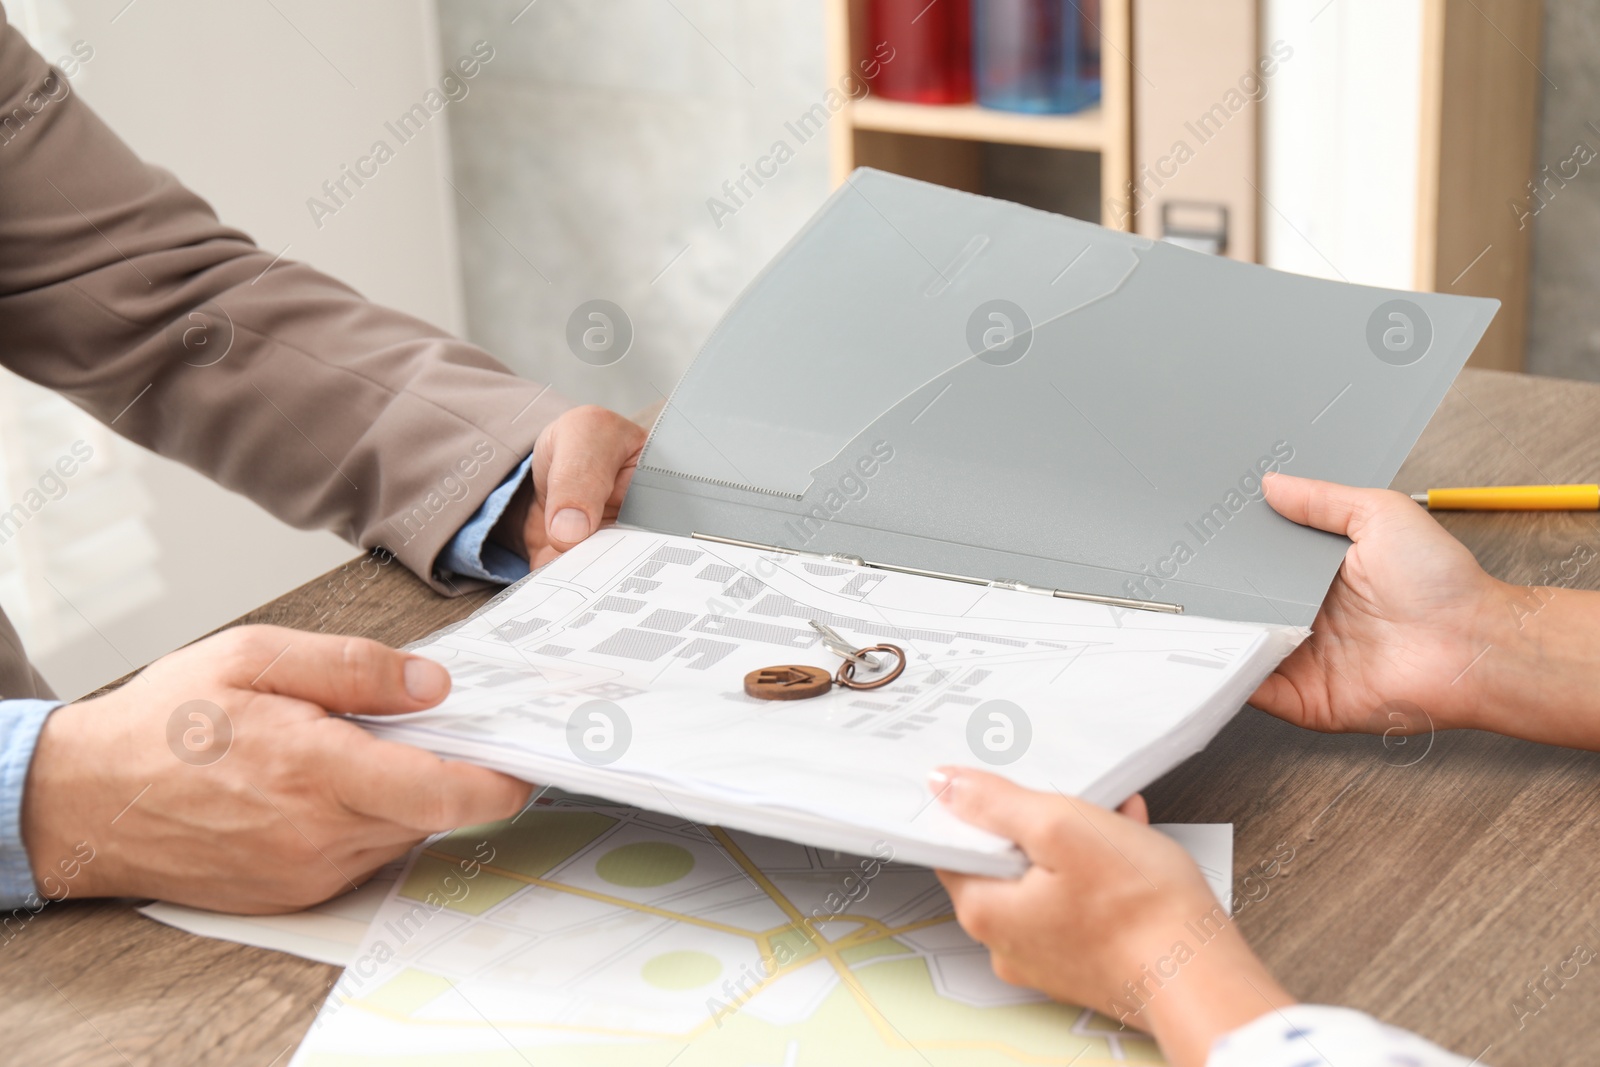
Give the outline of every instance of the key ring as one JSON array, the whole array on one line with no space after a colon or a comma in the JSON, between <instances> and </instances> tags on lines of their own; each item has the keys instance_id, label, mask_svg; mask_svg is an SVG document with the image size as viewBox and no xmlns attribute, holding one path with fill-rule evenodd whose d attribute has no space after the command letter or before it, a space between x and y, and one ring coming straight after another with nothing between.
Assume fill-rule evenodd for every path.
<instances>
[{"instance_id":1,"label":"key ring","mask_svg":"<svg viewBox=\"0 0 1600 1067\"><path fill-rule=\"evenodd\" d=\"M849 658L840 666L834 680L840 686L856 690L870 690L884 686L895 680L904 671L906 664L906 657L903 649L891 644L879 644L857 650L858 655L871 652L884 652L893 655L897 661L896 665L881 677L871 681L861 682L853 680L858 661Z\"/></svg>"}]
</instances>

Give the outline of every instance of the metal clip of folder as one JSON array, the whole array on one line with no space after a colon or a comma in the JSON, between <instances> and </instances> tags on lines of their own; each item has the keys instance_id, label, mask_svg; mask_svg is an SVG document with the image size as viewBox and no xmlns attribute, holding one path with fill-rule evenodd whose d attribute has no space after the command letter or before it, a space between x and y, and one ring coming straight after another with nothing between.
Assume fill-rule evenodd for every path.
<instances>
[{"instance_id":1,"label":"metal clip of folder","mask_svg":"<svg viewBox=\"0 0 1600 1067\"><path fill-rule=\"evenodd\" d=\"M781 546L769 545L696 532L691 532L691 538L750 549L847 563L868 568L955 581L969 584L1029 592L1108 606L1181 615L1184 610L1183 605L1032 586L1013 580L993 580L864 560L858 556L838 553L830 554L809 553Z\"/></svg>"}]
</instances>

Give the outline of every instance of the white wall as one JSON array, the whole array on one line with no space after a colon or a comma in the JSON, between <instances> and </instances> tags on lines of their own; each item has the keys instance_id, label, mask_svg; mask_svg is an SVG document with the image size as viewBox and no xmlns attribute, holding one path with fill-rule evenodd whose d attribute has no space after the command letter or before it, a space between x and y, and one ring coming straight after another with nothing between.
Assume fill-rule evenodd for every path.
<instances>
[{"instance_id":1,"label":"white wall","mask_svg":"<svg viewBox=\"0 0 1600 1067\"><path fill-rule=\"evenodd\" d=\"M1414 289L1420 116L1423 0L1263 0L1265 42L1281 39L1294 48L1293 60L1282 65L1267 99L1263 132L1263 259L1268 265L1298 273L1402 289Z\"/></svg>"},{"instance_id":2,"label":"white wall","mask_svg":"<svg viewBox=\"0 0 1600 1067\"><path fill-rule=\"evenodd\" d=\"M432 4L426 0L275 0L271 3L212 3L183 0L9 0L8 16L52 60L83 40L95 53L73 80L74 87L143 158L171 170L210 201L223 220L250 233L262 247L320 267L375 299L457 331L463 321L448 164L448 107L338 213L316 225L305 201L382 135L382 124L418 101L442 74ZM11 578L0 582L0 600L16 619L49 680L64 696L76 695L155 657L354 556L356 550L329 534L292 531L244 499L117 439L105 437L96 457L120 487L114 492L71 492L0 551ZM98 432L80 413L11 378L7 403L38 413L27 438L1 437L7 473L26 484L38 454L53 455L72 441ZM98 547L94 574L50 544L53 532L101 527L132 511L135 531Z\"/></svg>"},{"instance_id":3,"label":"white wall","mask_svg":"<svg viewBox=\"0 0 1600 1067\"><path fill-rule=\"evenodd\" d=\"M735 296L815 211L830 192L827 137L812 138L730 216L713 216L707 204L781 138L794 141L783 125L820 101L826 85L821 0L538 0L438 0L444 52L455 54L482 38L496 51L459 109L452 132L457 185L479 210L459 211L470 336L530 377L549 382L569 397L630 412L664 399ZM600 297L622 306L636 328L633 348L620 363L593 367L574 357L565 342L567 320L581 303Z\"/></svg>"}]
</instances>

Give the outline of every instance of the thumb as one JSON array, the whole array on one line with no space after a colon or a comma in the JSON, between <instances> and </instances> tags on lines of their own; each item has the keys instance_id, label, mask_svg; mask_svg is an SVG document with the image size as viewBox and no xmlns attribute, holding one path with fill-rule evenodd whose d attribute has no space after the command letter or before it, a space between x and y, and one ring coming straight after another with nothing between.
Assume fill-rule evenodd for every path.
<instances>
[{"instance_id":1,"label":"thumb","mask_svg":"<svg viewBox=\"0 0 1600 1067\"><path fill-rule=\"evenodd\" d=\"M1045 855L1058 849L1061 830L1085 829L1082 818L1091 818L1101 810L1069 797L1032 791L999 776L966 768L941 767L929 775L929 787L951 813L968 823L1015 842L1033 861L1054 868ZM1081 818L1063 810L1063 805L1076 809Z\"/></svg>"},{"instance_id":2,"label":"thumb","mask_svg":"<svg viewBox=\"0 0 1600 1067\"><path fill-rule=\"evenodd\" d=\"M496 821L514 816L528 801L532 786L488 769L438 757L414 747L379 739L346 721L331 724L348 730L324 748L328 780L332 781L342 803L350 810L401 825L422 834Z\"/></svg>"},{"instance_id":3,"label":"thumb","mask_svg":"<svg viewBox=\"0 0 1600 1067\"><path fill-rule=\"evenodd\" d=\"M301 699L337 714L397 714L419 711L438 704L448 693L452 682L446 669L437 663L364 638L318 634L270 626L239 627L207 640L233 642L238 648L231 658L232 682L239 687Z\"/></svg>"},{"instance_id":4,"label":"thumb","mask_svg":"<svg viewBox=\"0 0 1600 1067\"><path fill-rule=\"evenodd\" d=\"M1361 488L1278 473L1268 473L1262 481L1265 498L1278 513L1299 524L1356 539L1365 525L1378 511L1404 499L1400 494L1388 490Z\"/></svg>"},{"instance_id":5,"label":"thumb","mask_svg":"<svg viewBox=\"0 0 1600 1067\"><path fill-rule=\"evenodd\" d=\"M624 473L629 471L643 442L644 432L638 425L607 409L591 406L571 410L550 426L535 450L534 476L550 545L559 551L569 550L600 527L608 504L620 503Z\"/></svg>"}]
</instances>

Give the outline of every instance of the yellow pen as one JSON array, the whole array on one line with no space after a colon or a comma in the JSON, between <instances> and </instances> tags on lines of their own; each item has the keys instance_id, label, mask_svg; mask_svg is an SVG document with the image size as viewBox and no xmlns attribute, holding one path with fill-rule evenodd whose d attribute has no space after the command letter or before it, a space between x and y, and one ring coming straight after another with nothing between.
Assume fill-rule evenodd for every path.
<instances>
[{"instance_id":1,"label":"yellow pen","mask_svg":"<svg viewBox=\"0 0 1600 1067\"><path fill-rule=\"evenodd\" d=\"M1424 493L1411 493L1412 499L1432 510L1496 510L1591 511L1600 510L1600 485L1537 485L1431 489Z\"/></svg>"}]
</instances>

